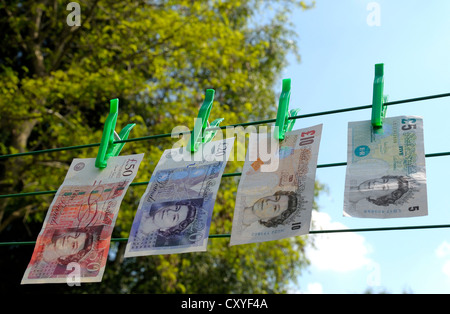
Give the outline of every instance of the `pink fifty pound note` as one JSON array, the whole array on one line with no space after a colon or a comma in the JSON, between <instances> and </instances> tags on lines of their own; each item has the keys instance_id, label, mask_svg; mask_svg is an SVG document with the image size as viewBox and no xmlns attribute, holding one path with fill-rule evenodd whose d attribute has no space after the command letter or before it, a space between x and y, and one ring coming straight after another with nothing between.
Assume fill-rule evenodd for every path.
<instances>
[{"instance_id":1,"label":"pink fifty pound note","mask_svg":"<svg viewBox=\"0 0 450 314\"><path fill-rule=\"evenodd\" d=\"M63 183L57 192L51 204L40 233L37 239L33 254L22 280L21 284L46 283L58 283L79 284L83 282L97 282L101 281L105 268L111 237L121 202L129 185L134 179L144 154L135 155L112 157L108 160L107 168L101 170L95 167L95 159L74 159Z\"/></svg>"}]
</instances>

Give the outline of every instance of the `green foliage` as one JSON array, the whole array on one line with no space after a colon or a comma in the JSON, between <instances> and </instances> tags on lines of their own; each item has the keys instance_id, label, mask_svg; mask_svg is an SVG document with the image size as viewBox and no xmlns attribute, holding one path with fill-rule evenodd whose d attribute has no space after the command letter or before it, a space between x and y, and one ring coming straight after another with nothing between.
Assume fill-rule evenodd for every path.
<instances>
[{"instance_id":1,"label":"green foliage","mask_svg":"<svg viewBox=\"0 0 450 314\"><path fill-rule=\"evenodd\" d=\"M12 0L0 2L0 27L2 34L0 49L0 154L7 154L99 142L111 99L119 97L118 131L128 123L137 123L129 138L168 133L176 126L183 125L191 128L207 88L216 89L211 118L225 117L224 125L275 117L277 91L281 88L281 71L286 65L286 57L290 52L298 57L294 33L289 22L289 6L309 7L302 1L224 0L195 1L182 0L125 1L107 0L81 1L81 26L67 26L67 1L34 1ZM308 263L303 253L306 237L297 238L252 245L229 247L226 239L210 239L208 252L123 259L124 243L113 243L103 283L68 289L67 292L206 292L282 292ZM73 158L96 157L97 148L89 148L5 159L0 159L0 194L58 189ZM0 239L17 241L36 239L52 196L43 195L2 199L0 203ZM145 157L135 182L148 181L163 151L171 147L178 139L163 138L155 140L126 143L121 155L145 152ZM237 185L237 179L223 177L214 211L211 233L230 233ZM138 186L129 189L119 212L114 237L127 237L140 198L146 187ZM24 259L18 272L23 273L30 256L10 248L7 254L12 262L19 257ZM243 162L234 161L228 163L226 172L240 171ZM10 279L14 284L20 282L21 273ZM260 18L269 11L269 17Z\"/></svg>"}]
</instances>

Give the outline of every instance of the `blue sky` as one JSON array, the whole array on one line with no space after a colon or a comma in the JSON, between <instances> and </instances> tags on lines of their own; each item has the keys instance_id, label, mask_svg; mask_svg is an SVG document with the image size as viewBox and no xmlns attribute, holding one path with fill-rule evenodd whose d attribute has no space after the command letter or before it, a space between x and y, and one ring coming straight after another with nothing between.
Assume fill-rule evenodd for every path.
<instances>
[{"instance_id":1,"label":"blue sky","mask_svg":"<svg viewBox=\"0 0 450 314\"><path fill-rule=\"evenodd\" d=\"M388 0L371 1L357 0L334 1L326 0L317 0L316 7L307 11L295 10L291 16L299 35L298 43L302 60L298 64L292 56L282 78L292 78L291 108L300 108L303 114L371 104L375 63L384 63L385 92L391 101L450 92L450 1ZM401 231L390 231L311 235L316 241L317 248L307 250L312 265L299 279L299 284L291 291L306 293L363 293L369 286L374 291L386 291L390 293L450 293L450 228ZM450 156L426 158L428 201L428 216L424 217L385 219L369 219L342 217L345 176L345 166L317 169L316 178L328 187L328 193L323 193L318 200L320 211L313 219L324 229L450 224L450 203L447 199L446 177L450 175ZM425 153L450 152L450 131L446 117L450 117L450 97L391 106L387 108L387 116L414 115L424 117ZM318 160L319 164L347 161L347 126L350 121L370 120L371 111L367 109L356 111L296 120L295 129L323 123L323 132ZM380 26L370 26L367 21L369 15L376 12L367 8L371 2L379 8Z\"/></svg>"}]
</instances>

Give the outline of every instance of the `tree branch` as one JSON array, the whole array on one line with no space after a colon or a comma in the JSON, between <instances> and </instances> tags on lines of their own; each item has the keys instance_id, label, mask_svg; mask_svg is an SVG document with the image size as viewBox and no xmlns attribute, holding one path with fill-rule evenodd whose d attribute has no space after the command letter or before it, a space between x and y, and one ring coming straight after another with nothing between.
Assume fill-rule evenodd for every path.
<instances>
[{"instance_id":1,"label":"tree branch","mask_svg":"<svg viewBox=\"0 0 450 314\"><path fill-rule=\"evenodd\" d=\"M70 28L65 28L63 32L59 38L64 38L57 46L56 51L53 57L53 61L51 67L51 71L55 70L59 67L62 60L67 50L69 45L75 37L76 34L81 30L81 26L73 26ZM95 0L88 12L87 18L83 23L89 23L93 19L94 15L94 10L97 6L99 0Z\"/></svg>"},{"instance_id":2,"label":"tree branch","mask_svg":"<svg viewBox=\"0 0 450 314\"><path fill-rule=\"evenodd\" d=\"M19 43L24 50L29 51L29 47L28 47L26 42L22 36L20 32L17 28L13 27L12 27L16 35L18 43ZM14 16L10 10L8 10L8 7L5 1L6 0L1 0L3 7L7 14L10 20L11 25L12 23L13 22L15 17Z\"/></svg>"}]
</instances>

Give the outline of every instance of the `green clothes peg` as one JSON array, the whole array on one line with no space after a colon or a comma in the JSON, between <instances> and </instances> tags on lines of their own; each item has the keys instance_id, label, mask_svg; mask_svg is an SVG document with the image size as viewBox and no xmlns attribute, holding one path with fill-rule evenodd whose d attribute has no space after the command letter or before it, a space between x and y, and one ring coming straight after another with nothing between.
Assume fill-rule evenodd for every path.
<instances>
[{"instance_id":1,"label":"green clothes peg","mask_svg":"<svg viewBox=\"0 0 450 314\"><path fill-rule=\"evenodd\" d=\"M110 112L105 122L104 128L100 145L98 153L96 158L95 165L98 168L105 168L107 165L107 160L112 156L118 156L123 147L126 143L114 143L114 140L126 140L128 137L131 130L136 124L129 124L117 134L115 131L118 113L118 107L119 101L117 98L110 100Z\"/></svg>"},{"instance_id":2,"label":"green clothes peg","mask_svg":"<svg viewBox=\"0 0 450 314\"><path fill-rule=\"evenodd\" d=\"M385 103L387 99L387 97L383 95L384 83L384 63L375 64L375 76L373 86L372 114L371 119L372 126L375 131L381 129L383 124L383 120L386 115L386 107Z\"/></svg>"},{"instance_id":3,"label":"green clothes peg","mask_svg":"<svg viewBox=\"0 0 450 314\"><path fill-rule=\"evenodd\" d=\"M198 149L200 144L210 142L216 134L218 130L205 131L209 127L218 127L220 123L224 120L223 118L215 119L210 125L208 121L210 113L213 103L215 93L214 89L206 89L205 99L199 111L197 119L195 119L194 129L191 133L191 136L189 141L188 148L191 152L196 152Z\"/></svg>"},{"instance_id":4,"label":"green clothes peg","mask_svg":"<svg viewBox=\"0 0 450 314\"><path fill-rule=\"evenodd\" d=\"M283 79L282 86L282 92L280 96L275 127L275 138L279 140L284 140L285 137L285 133L291 131L295 123L295 120L287 118L297 115L300 109L293 109L289 112L289 105L291 90L291 79Z\"/></svg>"}]
</instances>

